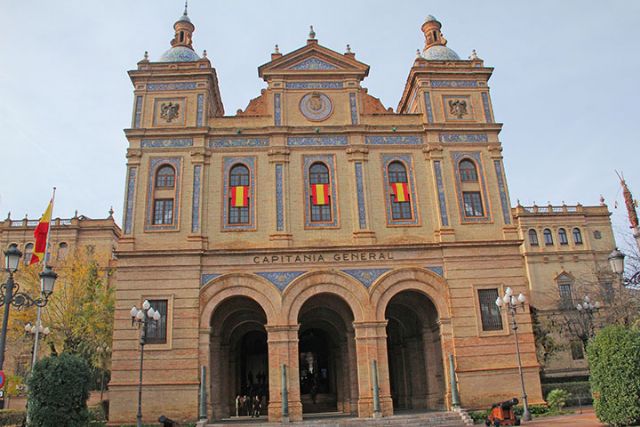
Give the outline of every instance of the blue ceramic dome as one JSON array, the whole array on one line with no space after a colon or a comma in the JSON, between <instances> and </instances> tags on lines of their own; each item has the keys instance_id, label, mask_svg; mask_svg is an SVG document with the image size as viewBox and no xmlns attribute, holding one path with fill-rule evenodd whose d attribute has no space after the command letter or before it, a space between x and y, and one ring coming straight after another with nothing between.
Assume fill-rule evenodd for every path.
<instances>
[{"instance_id":1,"label":"blue ceramic dome","mask_svg":"<svg viewBox=\"0 0 640 427\"><path fill-rule=\"evenodd\" d=\"M427 60L460 60L460 58L456 52L449 48L445 46L439 45L434 45L429 48L423 52L423 57Z\"/></svg>"},{"instance_id":2,"label":"blue ceramic dome","mask_svg":"<svg viewBox=\"0 0 640 427\"><path fill-rule=\"evenodd\" d=\"M193 50L187 47L183 46L174 46L162 54L158 62L187 62L198 61L200 58Z\"/></svg>"},{"instance_id":3,"label":"blue ceramic dome","mask_svg":"<svg viewBox=\"0 0 640 427\"><path fill-rule=\"evenodd\" d=\"M427 15L424 22L440 22L432 15Z\"/></svg>"}]
</instances>

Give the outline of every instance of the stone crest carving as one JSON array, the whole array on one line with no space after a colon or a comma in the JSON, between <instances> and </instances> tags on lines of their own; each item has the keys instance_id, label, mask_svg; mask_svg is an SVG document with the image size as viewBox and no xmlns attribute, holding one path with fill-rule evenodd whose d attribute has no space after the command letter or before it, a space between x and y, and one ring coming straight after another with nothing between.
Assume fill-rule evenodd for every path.
<instances>
[{"instance_id":1,"label":"stone crest carving","mask_svg":"<svg viewBox=\"0 0 640 427\"><path fill-rule=\"evenodd\" d=\"M326 119L331 115L333 107L330 99L327 95L317 92L314 92L307 94L301 99L299 108L303 115L308 119L312 121L322 121Z\"/></svg>"},{"instance_id":2,"label":"stone crest carving","mask_svg":"<svg viewBox=\"0 0 640 427\"><path fill-rule=\"evenodd\" d=\"M456 117L460 119L469 114L468 112L466 100L458 99L453 100L448 101L449 110L449 114Z\"/></svg>"},{"instance_id":3,"label":"stone crest carving","mask_svg":"<svg viewBox=\"0 0 640 427\"><path fill-rule=\"evenodd\" d=\"M175 119L179 117L180 104L176 102L177 103L171 102L166 103L162 103L160 106L160 117L169 123Z\"/></svg>"}]
</instances>

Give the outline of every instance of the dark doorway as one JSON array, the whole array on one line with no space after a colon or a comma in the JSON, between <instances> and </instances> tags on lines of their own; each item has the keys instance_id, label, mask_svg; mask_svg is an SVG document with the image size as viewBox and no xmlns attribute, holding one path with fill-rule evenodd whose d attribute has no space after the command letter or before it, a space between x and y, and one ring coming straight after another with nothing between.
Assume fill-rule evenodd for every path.
<instances>
[{"instance_id":1,"label":"dark doorway","mask_svg":"<svg viewBox=\"0 0 640 427\"><path fill-rule=\"evenodd\" d=\"M334 412L353 413L357 410L357 390L355 345L352 313L346 302L339 297L331 294L319 294L307 300L301 308L298 318L300 324L298 349L299 353L299 371L301 399L304 413Z\"/></svg>"},{"instance_id":2,"label":"dark doorway","mask_svg":"<svg viewBox=\"0 0 640 427\"><path fill-rule=\"evenodd\" d=\"M210 344L211 350L211 397L214 419L220 419L238 415L245 416L251 413L252 403L256 396L261 400L261 414L266 415L269 399L268 390L268 349L266 328L266 315L258 303L248 297L232 297L222 302L212 315ZM237 405L236 400L239 395L241 403Z\"/></svg>"},{"instance_id":3,"label":"dark doorway","mask_svg":"<svg viewBox=\"0 0 640 427\"><path fill-rule=\"evenodd\" d=\"M393 297L386 308L385 316L388 320L387 329L387 344L390 384L394 409L424 409L437 410L444 409L444 399L445 391L441 344L437 310L429 298L421 293L413 291L404 291Z\"/></svg>"}]
</instances>

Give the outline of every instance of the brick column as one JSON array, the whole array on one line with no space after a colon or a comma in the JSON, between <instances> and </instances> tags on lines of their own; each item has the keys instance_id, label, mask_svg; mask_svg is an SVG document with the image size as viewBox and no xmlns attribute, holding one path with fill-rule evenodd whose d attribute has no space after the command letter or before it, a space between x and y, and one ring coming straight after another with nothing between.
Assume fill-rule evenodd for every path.
<instances>
[{"instance_id":1,"label":"brick column","mask_svg":"<svg viewBox=\"0 0 640 427\"><path fill-rule=\"evenodd\" d=\"M302 405L300 395L298 340L299 325L266 325L268 337L267 339L269 351L269 393L270 399L268 407L268 418L270 422L277 422L282 420L282 377L281 373L283 363L287 366L287 383L289 417L290 421L302 421Z\"/></svg>"},{"instance_id":2,"label":"brick column","mask_svg":"<svg viewBox=\"0 0 640 427\"><path fill-rule=\"evenodd\" d=\"M393 414L393 405L390 390L386 336L386 330L387 320L383 321L363 322L354 322L357 357L358 391L358 417L373 417L373 403L371 362L377 359L378 373L379 393L382 416L389 416Z\"/></svg>"}]
</instances>

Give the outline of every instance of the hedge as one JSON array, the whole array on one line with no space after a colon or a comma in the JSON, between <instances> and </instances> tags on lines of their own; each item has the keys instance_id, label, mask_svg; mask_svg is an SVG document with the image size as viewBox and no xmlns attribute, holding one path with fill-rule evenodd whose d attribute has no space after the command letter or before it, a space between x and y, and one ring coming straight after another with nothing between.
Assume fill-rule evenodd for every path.
<instances>
[{"instance_id":1,"label":"hedge","mask_svg":"<svg viewBox=\"0 0 640 427\"><path fill-rule=\"evenodd\" d=\"M617 325L607 327L599 331L595 338L590 341L587 351L590 368L590 381L593 392L595 412L601 422L614 426L630 425L640 421L640 331Z\"/></svg>"},{"instance_id":2,"label":"hedge","mask_svg":"<svg viewBox=\"0 0 640 427\"><path fill-rule=\"evenodd\" d=\"M21 425L26 416L25 410L9 409L4 410L0 410L0 426L4 426Z\"/></svg>"},{"instance_id":3,"label":"hedge","mask_svg":"<svg viewBox=\"0 0 640 427\"><path fill-rule=\"evenodd\" d=\"M28 395L29 399L28 410L31 427L86 427L89 423L89 412L87 406L87 400L89 396L90 374L89 366L85 360L77 356L65 353L58 356L52 356L42 359L36 363L31 374L28 379Z\"/></svg>"}]
</instances>

